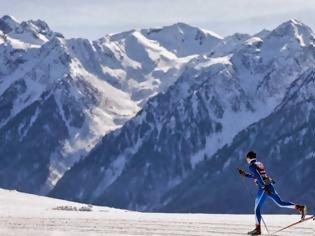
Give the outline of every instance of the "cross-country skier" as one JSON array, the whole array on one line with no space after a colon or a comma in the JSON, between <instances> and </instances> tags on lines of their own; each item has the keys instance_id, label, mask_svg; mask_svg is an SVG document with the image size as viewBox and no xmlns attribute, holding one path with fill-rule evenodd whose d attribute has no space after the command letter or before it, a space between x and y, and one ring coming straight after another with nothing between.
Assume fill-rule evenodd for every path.
<instances>
[{"instance_id":1,"label":"cross-country skier","mask_svg":"<svg viewBox=\"0 0 315 236\"><path fill-rule=\"evenodd\" d=\"M290 202L286 202L282 201L278 194L275 190L273 185L274 181L266 175L266 171L263 164L256 160L256 153L253 151L249 151L246 156L246 160L249 165L249 173L248 173L241 169L239 169L239 174L249 178L253 178L255 182L258 186L258 190L255 201L255 209L254 207L255 214L256 226L254 230L247 233L253 235L261 235L261 228L260 224L261 220L261 208L266 198L267 197L274 201L279 207L295 209L298 210L301 215L301 218L304 219L306 212L306 206L295 204Z\"/></svg>"}]
</instances>

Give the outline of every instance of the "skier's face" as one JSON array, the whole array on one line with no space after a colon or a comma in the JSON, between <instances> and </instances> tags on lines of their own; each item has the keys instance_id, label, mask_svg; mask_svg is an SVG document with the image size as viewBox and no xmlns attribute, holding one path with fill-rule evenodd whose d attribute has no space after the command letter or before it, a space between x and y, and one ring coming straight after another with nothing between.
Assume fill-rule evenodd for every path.
<instances>
[{"instance_id":1,"label":"skier's face","mask_svg":"<svg viewBox=\"0 0 315 236\"><path fill-rule=\"evenodd\" d=\"M251 161L251 159L247 157L246 157L246 161L249 165Z\"/></svg>"}]
</instances>

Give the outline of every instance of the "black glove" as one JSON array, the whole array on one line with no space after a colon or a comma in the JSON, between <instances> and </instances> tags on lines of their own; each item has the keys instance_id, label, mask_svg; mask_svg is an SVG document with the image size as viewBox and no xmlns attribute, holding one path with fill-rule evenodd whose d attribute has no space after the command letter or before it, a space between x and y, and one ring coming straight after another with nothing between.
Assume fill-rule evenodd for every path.
<instances>
[{"instance_id":1,"label":"black glove","mask_svg":"<svg viewBox=\"0 0 315 236\"><path fill-rule=\"evenodd\" d=\"M238 171L241 176L245 176L246 174L247 173L243 170L239 168L238 167Z\"/></svg>"},{"instance_id":2,"label":"black glove","mask_svg":"<svg viewBox=\"0 0 315 236\"><path fill-rule=\"evenodd\" d=\"M265 186L264 185L263 190L269 195L273 194L272 193L272 191L270 187L269 186L269 185Z\"/></svg>"}]
</instances>

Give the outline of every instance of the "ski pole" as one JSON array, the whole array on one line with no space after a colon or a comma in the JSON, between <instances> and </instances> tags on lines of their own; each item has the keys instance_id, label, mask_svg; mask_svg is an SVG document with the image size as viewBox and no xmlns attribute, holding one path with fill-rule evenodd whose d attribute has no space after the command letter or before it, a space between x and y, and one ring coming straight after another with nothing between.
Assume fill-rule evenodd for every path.
<instances>
[{"instance_id":1,"label":"ski pole","mask_svg":"<svg viewBox=\"0 0 315 236\"><path fill-rule=\"evenodd\" d=\"M246 184L244 179L242 179L242 182L245 187L246 191L250 194L251 198L254 198L253 194L250 192ZM270 234L267 226L263 218L263 216L261 216L261 219L268 234Z\"/></svg>"}]
</instances>

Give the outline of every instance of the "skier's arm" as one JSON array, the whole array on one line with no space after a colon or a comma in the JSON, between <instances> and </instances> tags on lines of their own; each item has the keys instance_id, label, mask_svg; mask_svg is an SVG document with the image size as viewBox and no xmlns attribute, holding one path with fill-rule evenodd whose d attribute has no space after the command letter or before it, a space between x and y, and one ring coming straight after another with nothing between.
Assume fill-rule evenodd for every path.
<instances>
[{"instance_id":1,"label":"skier's arm","mask_svg":"<svg viewBox=\"0 0 315 236\"><path fill-rule=\"evenodd\" d=\"M252 174L251 176L251 174L246 172L243 170L239 168L238 167L239 174L242 176L249 178L254 178Z\"/></svg>"},{"instance_id":2,"label":"skier's arm","mask_svg":"<svg viewBox=\"0 0 315 236\"><path fill-rule=\"evenodd\" d=\"M263 179L259 173L254 165L250 165L249 168L249 169L252 174L253 178L257 179L256 180L256 184L257 183L259 187L264 188L265 186Z\"/></svg>"},{"instance_id":3,"label":"skier's arm","mask_svg":"<svg viewBox=\"0 0 315 236\"><path fill-rule=\"evenodd\" d=\"M248 173L247 172L244 176L248 178L254 178L252 174Z\"/></svg>"}]
</instances>

